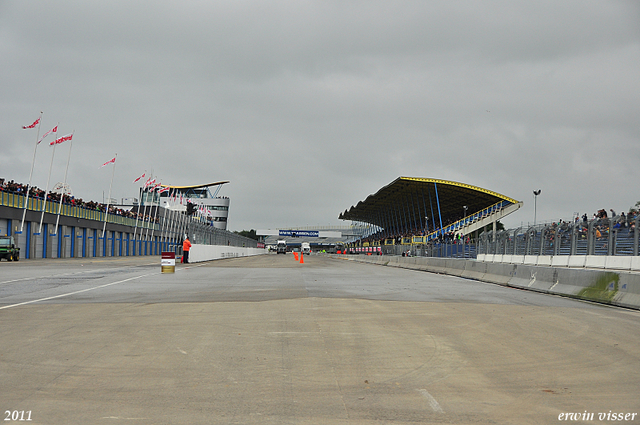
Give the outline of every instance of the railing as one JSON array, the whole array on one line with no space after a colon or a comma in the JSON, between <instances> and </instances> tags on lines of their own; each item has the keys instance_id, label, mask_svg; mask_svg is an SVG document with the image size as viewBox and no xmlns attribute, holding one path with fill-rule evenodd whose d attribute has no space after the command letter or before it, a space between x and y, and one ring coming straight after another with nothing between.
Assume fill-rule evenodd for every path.
<instances>
[{"instance_id":1,"label":"railing","mask_svg":"<svg viewBox=\"0 0 640 425\"><path fill-rule=\"evenodd\" d=\"M472 214L430 233L426 237L428 242L436 239L441 235L447 233L456 232L464 227L472 224L495 213L512 204L510 201L503 200L482 210Z\"/></svg>"},{"instance_id":2,"label":"railing","mask_svg":"<svg viewBox=\"0 0 640 425\"><path fill-rule=\"evenodd\" d=\"M62 205L57 201L47 201L45 209L45 213L57 214L60 209L60 215L74 218L100 221L104 221L105 217L105 212L64 203ZM15 208L23 209L25 204L25 196L18 194L0 191L0 205ZM136 219L122 216L117 214L110 213L107 218L107 222L129 226L136 226ZM42 212L44 200L40 198L34 198L30 197L28 203L27 209L33 211ZM137 225L140 228L158 230L159 224L139 219Z\"/></svg>"},{"instance_id":3,"label":"railing","mask_svg":"<svg viewBox=\"0 0 640 425\"><path fill-rule=\"evenodd\" d=\"M478 254L557 256L564 255L638 256L640 251L640 215L632 218L622 216L569 223L553 224L545 224L523 228L504 230L494 233L490 231L481 233L477 241L469 242L466 238L446 240L428 240L427 236L404 237L398 240L390 238L380 242L384 255L406 255L435 257L476 258Z\"/></svg>"},{"instance_id":4,"label":"railing","mask_svg":"<svg viewBox=\"0 0 640 425\"><path fill-rule=\"evenodd\" d=\"M478 254L528 255L545 255L549 256L566 255L596 255L619 256L637 256L639 252L640 215L631 219L622 216L569 223L533 226L526 229L521 228L501 231L496 233L494 238L493 232L486 232L481 235L478 241Z\"/></svg>"},{"instance_id":5,"label":"railing","mask_svg":"<svg viewBox=\"0 0 640 425\"><path fill-rule=\"evenodd\" d=\"M110 213L107 217L107 224L118 224L135 228L140 240L147 240L150 232L152 238L155 236L166 242L170 246L179 246L186 232L192 237L192 243L215 245L222 245L242 247L257 247L258 242L254 240L225 230L217 229L207 223L202 223L198 219L186 216L179 212L166 210L158 213L157 222L145 221ZM104 222L105 212L67 204L62 204L60 211L61 216ZM25 196L17 194L0 191L0 206L23 209L25 204ZM32 211L41 212L43 207L44 199L30 198L27 209ZM52 214L58 214L59 202L47 201L45 212Z\"/></svg>"}]
</instances>

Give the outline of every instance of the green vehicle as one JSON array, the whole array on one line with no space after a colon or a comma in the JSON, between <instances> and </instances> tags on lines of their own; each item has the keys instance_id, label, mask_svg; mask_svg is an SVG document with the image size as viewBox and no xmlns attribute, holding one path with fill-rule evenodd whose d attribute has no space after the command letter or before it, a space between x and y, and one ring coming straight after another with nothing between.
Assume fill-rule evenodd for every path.
<instances>
[{"instance_id":1,"label":"green vehicle","mask_svg":"<svg viewBox=\"0 0 640 425\"><path fill-rule=\"evenodd\" d=\"M9 261L19 261L19 254L20 248L17 246L13 237L5 236L0 236L0 260L5 257Z\"/></svg>"}]
</instances>

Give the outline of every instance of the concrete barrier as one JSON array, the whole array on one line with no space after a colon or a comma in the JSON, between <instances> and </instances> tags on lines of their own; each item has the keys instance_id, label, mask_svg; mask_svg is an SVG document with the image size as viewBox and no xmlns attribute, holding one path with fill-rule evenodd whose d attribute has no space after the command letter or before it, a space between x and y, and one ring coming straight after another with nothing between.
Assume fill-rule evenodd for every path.
<instances>
[{"instance_id":1,"label":"concrete barrier","mask_svg":"<svg viewBox=\"0 0 640 425\"><path fill-rule=\"evenodd\" d=\"M569 265L569 258L572 256L559 255L558 256L554 256L552 257L551 266L554 267L568 267Z\"/></svg>"},{"instance_id":2,"label":"concrete barrier","mask_svg":"<svg viewBox=\"0 0 640 425\"><path fill-rule=\"evenodd\" d=\"M621 270L631 270L631 259L634 257L624 256L608 256L605 263L606 269Z\"/></svg>"},{"instance_id":3,"label":"concrete barrier","mask_svg":"<svg viewBox=\"0 0 640 425\"><path fill-rule=\"evenodd\" d=\"M549 255L539 255L541 256L537 256L537 260L535 264L539 266L551 266L553 257Z\"/></svg>"},{"instance_id":4,"label":"concrete barrier","mask_svg":"<svg viewBox=\"0 0 640 425\"><path fill-rule=\"evenodd\" d=\"M415 257L384 256L378 259L373 257L352 256L355 261L365 262L457 276L523 289L575 298L636 309L640 309L640 274L626 270L615 270L608 267L631 267L640 263L632 261L635 257L619 261L617 257L592 256L588 259L583 259L588 256L567 256L566 260L548 260L551 266L540 266L536 264L516 264L485 262L475 260ZM595 264L599 269L588 267ZM337 259L343 256L332 256ZM482 257L492 259L496 257Z\"/></svg>"},{"instance_id":5,"label":"concrete barrier","mask_svg":"<svg viewBox=\"0 0 640 425\"><path fill-rule=\"evenodd\" d=\"M189 263L194 263L224 258L245 257L249 256L266 254L267 250L260 248L250 248L229 246L217 245L207 245L193 244L190 250L189 259Z\"/></svg>"},{"instance_id":6,"label":"concrete barrier","mask_svg":"<svg viewBox=\"0 0 640 425\"><path fill-rule=\"evenodd\" d=\"M484 275L481 280L487 282L494 283L502 285L506 285L512 277L515 270L517 266L508 264L496 263L487 263L486 271Z\"/></svg>"},{"instance_id":7,"label":"concrete barrier","mask_svg":"<svg viewBox=\"0 0 640 425\"><path fill-rule=\"evenodd\" d=\"M577 268L584 268L585 266L587 256L583 255L573 255L568 257L568 267Z\"/></svg>"},{"instance_id":8,"label":"concrete barrier","mask_svg":"<svg viewBox=\"0 0 640 425\"><path fill-rule=\"evenodd\" d=\"M478 261L470 261L466 260L465 268L461 276L466 278L478 280L483 280L483 278L486 273L487 263Z\"/></svg>"},{"instance_id":9,"label":"concrete barrier","mask_svg":"<svg viewBox=\"0 0 640 425\"><path fill-rule=\"evenodd\" d=\"M597 268L604 269L606 266L606 256L587 255L585 261L585 267L590 268Z\"/></svg>"},{"instance_id":10,"label":"concrete barrier","mask_svg":"<svg viewBox=\"0 0 640 425\"><path fill-rule=\"evenodd\" d=\"M462 277L467 263L467 261L463 259L452 259L448 262L447 267L449 271L447 274L455 275L454 276Z\"/></svg>"},{"instance_id":11,"label":"concrete barrier","mask_svg":"<svg viewBox=\"0 0 640 425\"><path fill-rule=\"evenodd\" d=\"M631 262L630 269L634 271L640 271L640 257L639 257L633 256L635 257L631 257Z\"/></svg>"}]
</instances>

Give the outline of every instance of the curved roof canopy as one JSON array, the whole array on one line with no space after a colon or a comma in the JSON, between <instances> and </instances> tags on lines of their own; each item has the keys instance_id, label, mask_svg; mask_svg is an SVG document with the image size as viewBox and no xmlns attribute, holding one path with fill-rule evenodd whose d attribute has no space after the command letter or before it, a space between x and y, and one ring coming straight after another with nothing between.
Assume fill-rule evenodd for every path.
<instances>
[{"instance_id":1,"label":"curved roof canopy","mask_svg":"<svg viewBox=\"0 0 640 425\"><path fill-rule=\"evenodd\" d=\"M421 229L427 216L429 221L442 219L442 221L453 219L457 220L482 210L499 202L518 203L516 200L486 189L462 183L444 180L424 178L399 177L389 184L339 215L339 219L370 223L385 228L399 221Z\"/></svg>"},{"instance_id":2,"label":"curved roof canopy","mask_svg":"<svg viewBox=\"0 0 640 425\"><path fill-rule=\"evenodd\" d=\"M181 189L185 190L192 189L198 189L213 186L217 186L229 183L229 181L219 181L221 182L217 182L205 184L186 186L164 185L159 185L162 187L167 187L171 189Z\"/></svg>"}]
</instances>

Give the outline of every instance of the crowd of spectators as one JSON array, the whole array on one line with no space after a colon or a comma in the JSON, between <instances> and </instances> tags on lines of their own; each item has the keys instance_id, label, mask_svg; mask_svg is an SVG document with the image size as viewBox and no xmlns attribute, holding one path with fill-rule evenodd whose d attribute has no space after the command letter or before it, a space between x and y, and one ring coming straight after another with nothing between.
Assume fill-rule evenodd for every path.
<instances>
[{"instance_id":1,"label":"crowd of spectators","mask_svg":"<svg viewBox=\"0 0 640 425\"><path fill-rule=\"evenodd\" d=\"M0 192L6 192L21 195L25 195L29 189L29 197L36 199L44 199L45 195L45 191L33 186L29 187L27 185L13 181L7 181L3 178L0 178ZM93 211L105 212L107 205L93 201L85 201L81 198L77 198L65 194L62 200L63 204L82 208ZM150 222L159 222L159 218L153 216L149 214L144 214L144 211L140 212L118 208L109 204L109 214L114 214L123 217L137 219ZM47 195L47 202L58 203L60 202L61 193L48 191Z\"/></svg>"},{"instance_id":2,"label":"crowd of spectators","mask_svg":"<svg viewBox=\"0 0 640 425\"><path fill-rule=\"evenodd\" d=\"M602 239L608 237L610 229L628 229L632 232L635 227L635 220L639 212L633 208L627 213L622 212L618 215L613 209L599 209L592 217L596 239ZM589 226L589 217L586 213L581 216L577 214L572 225L571 220L560 220L546 226L545 239L551 243L557 234L563 238L568 238L573 228L578 229L578 238L583 239L587 238ZM396 245L402 243L403 238L410 238L414 236L423 236L427 233L421 228L416 228L405 230L401 230L390 228L372 234L360 240L361 243L382 243L387 239L393 239ZM440 232L433 241L437 243L467 243L471 241L469 235L465 236L455 232ZM443 221L444 228L456 221L454 217Z\"/></svg>"}]
</instances>

